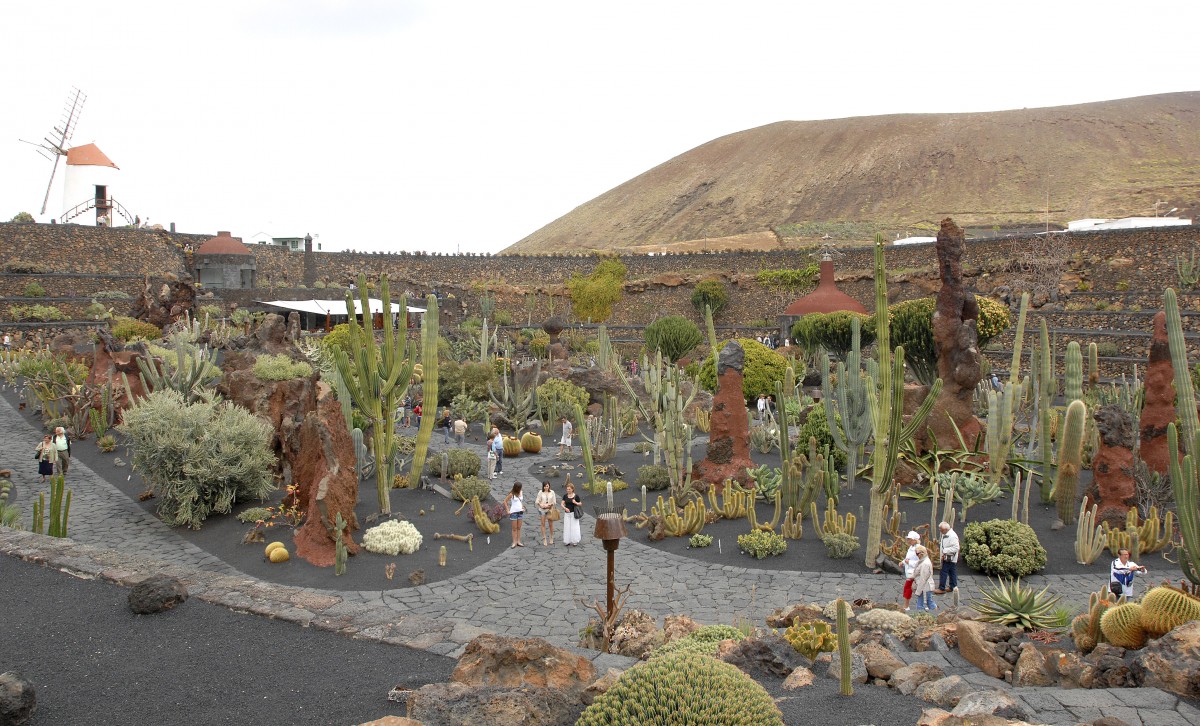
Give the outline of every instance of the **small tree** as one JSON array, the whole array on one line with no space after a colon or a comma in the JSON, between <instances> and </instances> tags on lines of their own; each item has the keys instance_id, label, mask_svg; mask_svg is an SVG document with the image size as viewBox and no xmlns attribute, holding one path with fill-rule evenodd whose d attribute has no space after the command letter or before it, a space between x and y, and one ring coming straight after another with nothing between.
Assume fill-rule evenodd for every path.
<instances>
[{"instance_id":1,"label":"small tree","mask_svg":"<svg viewBox=\"0 0 1200 726\"><path fill-rule=\"evenodd\" d=\"M647 349L651 351L658 350L674 364L703 341L703 335L695 324L681 316L673 315L660 318L647 326L644 332Z\"/></svg>"},{"instance_id":2,"label":"small tree","mask_svg":"<svg viewBox=\"0 0 1200 726\"><path fill-rule=\"evenodd\" d=\"M811 352L820 347L841 357L845 356L853 347L852 318L859 317L861 329L861 346L868 347L874 340L874 319L868 315L847 311L839 311L831 313L813 313L804 316L792 326L792 336L796 343Z\"/></svg>"},{"instance_id":3,"label":"small tree","mask_svg":"<svg viewBox=\"0 0 1200 726\"><path fill-rule=\"evenodd\" d=\"M698 314L704 315L706 307L711 308L714 317L729 305L729 297L724 284L718 280L705 280L696 285L691 298L691 302Z\"/></svg>"},{"instance_id":4,"label":"small tree","mask_svg":"<svg viewBox=\"0 0 1200 726\"><path fill-rule=\"evenodd\" d=\"M621 299L627 268L617 257L609 256L601 259L592 273L585 277L577 273L569 280L567 284L576 318L593 322L605 322L612 314L613 305Z\"/></svg>"},{"instance_id":5,"label":"small tree","mask_svg":"<svg viewBox=\"0 0 1200 726\"><path fill-rule=\"evenodd\" d=\"M10 223L34 223L36 220L30 213L22 211L17 213L14 217L9 220Z\"/></svg>"}]
</instances>

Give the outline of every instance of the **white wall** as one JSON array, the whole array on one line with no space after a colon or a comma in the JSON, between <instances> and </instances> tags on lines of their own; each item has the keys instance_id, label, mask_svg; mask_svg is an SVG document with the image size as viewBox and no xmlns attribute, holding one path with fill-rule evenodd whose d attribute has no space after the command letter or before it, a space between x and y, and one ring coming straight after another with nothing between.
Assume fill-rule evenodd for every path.
<instances>
[{"instance_id":1,"label":"white wall","mask_svg":"<svg viewBox=\"0 0 1200 726\"><path fill-rule=\"evenodd\" d=\"M66 165L63 202L59 215L81 203L95 198L95 186L100 185L107 186L108 198L116 197L118 201L122 201L118 190L114 190L114 183L117 179L118 169L105 166L77 165ZM81 224L95 224L96 216L94 209L70 221Z\"/></svg>"}]
</instances>

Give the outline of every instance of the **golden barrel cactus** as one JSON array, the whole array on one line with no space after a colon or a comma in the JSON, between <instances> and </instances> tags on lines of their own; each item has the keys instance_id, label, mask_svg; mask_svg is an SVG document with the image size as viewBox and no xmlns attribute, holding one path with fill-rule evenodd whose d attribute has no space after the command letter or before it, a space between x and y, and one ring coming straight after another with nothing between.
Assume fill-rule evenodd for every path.
<instances>
[{"instance_id":1,"label":"golden barrel cactus","mask_svg":"<svg viewBox=\"0 0 1200 726\"><path fill-rule=\"evenodd\" d=\"M1151 589L1141 600L1141 625L1152 637L1158 637L1187 622L1200 619L1200 600L1178 589L1168 586L1160 586Z\"/></svg>"},{"instance_id":2,"label":"golden barrel cactus","mask_svg":"<svg viewBox=\"0 0 1200 726\"><path fill-rule=\"evenodd\" d=\"M1141 604L1129 602L1108 609L1101 618L1101 630L1106 641L1118 647L1130 649L1140 649L1145 643L1147 635L1141 621L1142 609Z\"/></svg>"},{"instance_id":3,"label":"golden barrel cactus","mask_svg":"<svg viewBox=\"0 0 1200 726\"><path fill-rule=\"evenodd\" d=\"M531 431L525 433L520 440L522 450L527 453L536 454L540 452L542 448L542 440L541 436Z\"/></svg>"}]
</instances>

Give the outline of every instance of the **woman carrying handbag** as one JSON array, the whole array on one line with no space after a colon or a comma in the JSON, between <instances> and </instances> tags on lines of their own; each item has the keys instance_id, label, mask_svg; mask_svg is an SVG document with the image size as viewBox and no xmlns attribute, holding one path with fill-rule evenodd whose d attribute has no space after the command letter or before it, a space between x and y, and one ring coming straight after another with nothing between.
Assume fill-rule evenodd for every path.
<instances>
[{"instance_id":1,"label":"woman carrying handbag","mask_svg":"<svg viewBox=\"0 0 1200 726\"><path fill-rule=\"evenodd\" d=\"M541 527L541 532L544 546L550 546L554 538L554 522L560 519L557 496L552 490L549 481L543 481L541 490L536 497L536 504L540 513Z\"/></svg>"},{"instance_id":2,"label":"woman carrying handbag","mask_svg":"<svg viewBox=\"0 0 1200 726\"><path fill-rule=\"evenodd\" d=\"M564 542L566 546L578 545L581 539L579 520L582 516L582 502L573 485L569 480L566 484L564 496L561 505L564 515L563 527L564 531Z\"/></svg>"}]
</instances>

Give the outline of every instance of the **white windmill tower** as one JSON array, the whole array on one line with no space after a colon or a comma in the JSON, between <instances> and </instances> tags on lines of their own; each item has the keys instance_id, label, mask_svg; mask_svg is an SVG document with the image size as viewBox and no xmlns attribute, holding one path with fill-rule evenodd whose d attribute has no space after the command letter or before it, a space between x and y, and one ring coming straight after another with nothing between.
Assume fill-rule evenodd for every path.
<instances>
[{"instance_id":1,"label":"white windmill tower","mask_svg":"<svg viewBox=\"0 0 1200 726\"><path fill-rule=\"evenodd\" d=\"M69 148L69 144L87 96L78 89L73 89L64 106L62 121L42 142L35 144L43 156L54 161L40 213L45 215L60 158L67 157L62 210L59 220L64 223L80 217L89 210L95 210L95 224L111 226L114 213L122 216L131 224L135 219L111 195L111 185L119 168L93 143Z\"/></svg>"}]
</instances>

